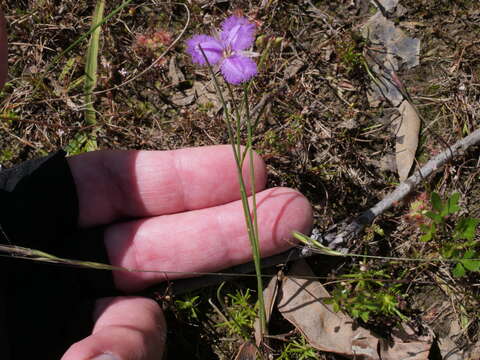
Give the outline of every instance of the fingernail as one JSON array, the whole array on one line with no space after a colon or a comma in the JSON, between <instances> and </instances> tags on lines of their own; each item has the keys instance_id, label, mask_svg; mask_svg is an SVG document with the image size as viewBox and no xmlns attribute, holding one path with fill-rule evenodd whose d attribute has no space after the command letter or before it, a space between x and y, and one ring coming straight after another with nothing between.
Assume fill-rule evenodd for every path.
<instances>
[{"instance_id":1,"label":"fingernail","mask_svg":"<svg viewBox=\"0 0 480 360\"><path fill-rule=\"evenodd\" d=\"M118 360L120 359L116 356L112 354L105 353L90 359L93 360Z\"/></svg>"}]
</instances>

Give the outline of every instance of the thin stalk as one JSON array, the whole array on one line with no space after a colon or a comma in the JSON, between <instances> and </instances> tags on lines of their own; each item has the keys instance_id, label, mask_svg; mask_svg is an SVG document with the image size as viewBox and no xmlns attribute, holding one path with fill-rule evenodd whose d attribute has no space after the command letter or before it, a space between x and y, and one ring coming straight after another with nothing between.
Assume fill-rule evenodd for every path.
<instances>
[{"instance_id":1,"label":"thin stalk","mask_svg":"<svg viewBox=\"0 0 480 360\"><path fill-rule=\"evenodd\" d=\"M140 269L115 266L107 264L95 262L64 258L58 257L52 254L47 253L40 250L12 245L0 244L1 257L5 257L59 265L89 269L93 269L111 271L116 271L140 273L150 273L161 274L209 276L234 277L256 277L256 274L247 274L239 272L186 272L166 270L158 270ZM453 264L460 263L462 259L418 258L386 257L346 253L341 255L345 257L357 257L395 261L412 262L437 263L449 263ZM307 279L332 279L332 277L318 276L308 276ZM262 275L262 278L271 278L273 275ZM479 257L474 259L467 259L474 261L480 261ZM376 280L380 281L383 279L369 278L369 280ZM392 280L383 280L389 282L401 282ZM288 275L289 276L295 278L296 274ZM337 277L342 280L345 278Z\"/></svg>"},{"instance_id":2,"label":"thin stalk","mask_svg":"<svg viewBox=\"0 0 480 360\"><path fill-rule=\"evenodd\" d=\"M240 165L243 169L243 165L244 157L240 157L241 151L241 118L237 107L235 105L234 110L236 131L237 139L236 137L237 153L239 154L240 160ZM233 91L229 83L227 82L226 81L227 88L229 92L230 98L233 99L234 97Z\"/></svg>"},{"instance_id":3,"label":"thin stalk","mask_svg":"<svg viewBox=\"0 0 480 360\"><path fill-rule=\"evenodd\" d=\"M248 97L248 86L244 84L244 99L247 129L247 147L249 154L249 163L252 201L253 217L253 237L251 240L252 250L257 278L257 280L260 326L262 335L267 335L267 324L264 299L263 294L263 286L261 270L261 262L260 243L258 227L258 223L255 182L253 143L253 132L249 110Z\"/></svg>"}]
</instances>

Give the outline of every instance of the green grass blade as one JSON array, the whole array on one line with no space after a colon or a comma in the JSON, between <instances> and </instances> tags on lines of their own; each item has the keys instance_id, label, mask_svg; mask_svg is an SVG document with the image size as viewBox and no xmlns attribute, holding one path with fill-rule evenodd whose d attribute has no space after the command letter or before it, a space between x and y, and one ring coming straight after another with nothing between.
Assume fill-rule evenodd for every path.
<instances>
[{"instance_id":1,"label":"green grass blade","mask_svg":"<svg viewBox=\"0 0 480 360\"><path fill-rule=\"evenodd\" d=\"M46 71L47 72L51 70L58 62L59 60L77 46L97 29L107 22L116 15L134 0L126 0L116 8L104 18L94 26L92 26L90 30L86 33L81 36L70 45L52 60Z\"/></svg>"},{"instance_id":2,"label":"green grass blade","mask_svg":"<svg viewBox=\"0 0 480 360\"><path fill-rule=\"evenodd\" d=\"M86 109L85 112L85 120L88 125L92 125L96 124L96 116L93 104L93 90L95 89L97 81L98 57L101 28L98 24L101 23L103 17L105 5L105 0L98 0L94 12L92 20L92 24L91 28L95 30L92 32L88 46L86 59L85 70L84 97Z\"/></svg>"}]
</instances>

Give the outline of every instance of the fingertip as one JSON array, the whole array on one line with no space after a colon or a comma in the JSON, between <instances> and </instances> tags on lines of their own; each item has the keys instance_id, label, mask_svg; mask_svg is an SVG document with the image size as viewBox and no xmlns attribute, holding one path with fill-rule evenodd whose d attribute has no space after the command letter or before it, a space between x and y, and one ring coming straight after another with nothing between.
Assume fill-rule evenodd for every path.
<instances>
[{"instance_id":1,"label":"fingertip","mask_svg":"<svg viewBox=\"0 0 480 360\"><path fill-rule=\"evenodd\" d=\"M262 236L269 241L265 246L263 256L267 256L284 251L291 247L297 243L293 236L294 231L305 233L309 233L312 227L313 221L313 212L311 204L307 198L297 190L285 187L278 187L266 190L262 194L262 198L259 204L259 211L261 211L262 221L263 225L262 228L271 233L271 236L266 235ZM275 212L261 210L262 202L264 202L267 209L276 209Z\"/></svg>"},{"instance_id":2,"label":"fingertip","mask_svg":"<svg viewBox=\"0 0 480 360\"><path fill-rule=\"evenodd\" d=\"M98 300L95 313L96 323L91 335L71 346L61 360L152 360L161 358L164 350L166 333L166 326L162 311L156 302L150 299L139 297L118 297Z\"/></svg>"}]
</instances>

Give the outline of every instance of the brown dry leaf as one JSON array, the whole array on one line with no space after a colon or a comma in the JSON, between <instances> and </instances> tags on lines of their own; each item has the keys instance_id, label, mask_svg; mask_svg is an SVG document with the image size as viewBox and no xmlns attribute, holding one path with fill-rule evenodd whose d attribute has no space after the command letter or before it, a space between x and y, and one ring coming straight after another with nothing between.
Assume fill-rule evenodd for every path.
<instances>
[{"instance_id":1,"label":"brown dry leaf","mask_svg":"<svg viewBox=\"0 0 480 360\"><path fill-rule=\"evenodd\" d=\"M284 76L287 80L292 78L299 72L301 68L305 65L304 62L298 59L294 59L286 68L284 71Z\"/></svg>"},{"instance_id":2,"label":"brown dry leaf","mask_svg":"<svg viewBox=\"0 0 480 360\"><path fill-rule=\"evenodd\" d=\"M420 127L420 119L415 109L408 100L404 100L398 108L400 113L400 117L396 131L396 163L400 181L406 180L415 159L415 154L418 146L418 142Z\"/></svg>"},{"instance_id":3,"label":"brown dry leaf","mask_svg":"<svg viewBox=\"0 0 480 360\"><path fill-rule=\"evenodd\" d=\"M323 351L337 353L349 358L368 360L390 359L427 360L432 340L431 336L424 338L419 338L414 334L404 331L408 336L393 335L393 343L384 341L370 331L355 325L353 320L347 315L340 312L334 313L331 305L324 304L321 300L330 296L320 282L309 279L305 279L297 276L312 276L314 275L305 260L298 260L292 267L292 272L297 275L295 278L286 276L283 280L279 298L278 311L301 332L313 347Z\"/></svg>"},{"instance_id":4,"label":"brown dry leaf","mask_svg":"<svg viewBox=\"0 0 480 360\"><path fill-rule=\"evenodd\" d=\"M263 291L265 306L267 324L269 322L277 296L278 290L278 284L279 275L273 276L268 285ZM263 338L261 333L260 322L258 316L254 323L255 337L257 346L260 346L263 341Z\"/></svg>"},{"instance_id":5,"label":"brown dry leaf","mask_svg":"<svg viewBox=\"0 0 480 360\"><path fill-rule=\"evenodd\" d=\"M257 358L257 348L253 343L249 342L246 342L241 345L237 354L235 358L235 360L256 360Z\"/></svg>"},{"instance_id":6,"label":"brown dry leaf","mask_svg":"<svg viewBox=\"0 0 480 360\"><path fill-rule=\"evenodd\" d=\"M360 356L364 359L380 359L377 350L379 339L366 330L359 328L354 329L354 324L351 318L340 312L336 313L332 310L332 306L324 304L321 300L330 296L320 282L299 278L294 278L286 276L283 280L278 307L279 312L299 329L312 346L319 350L341 354L349 357ZM302 275L314 276L313 273L305 261L299 259L292 267L292 273Z\"/></svg>"},{"instance_id":7,"label":"brown dry leaf","mask_svg":"<svg viewBox=\"0 0 480 360\"><path fill-rule=\"evenodd\" d=\"M396 360L400 359L417 360L423 360L428 359L433 339L433 335L430 331L425 335L421 336L417 336L411 328L404 324L403 328L392 333L392 341L382 341L380 349L381 359L384 360Z\"/></svg>"},{"instance_id":8,"label":"brown dry leaf","mask_svg":"<svg viewBox=\"0 0 480 360\"><path fill-rule=\"evenodd\" d=\"M185 76L184 75L178 67L176 63L176 57L173 55L170 60L169 64L168 77L170 78L172 85L176 86L181 82L185 80Z\"/></svg>"}]
</instances>

